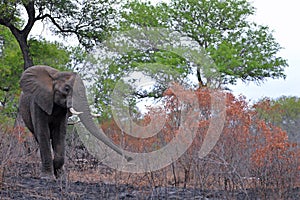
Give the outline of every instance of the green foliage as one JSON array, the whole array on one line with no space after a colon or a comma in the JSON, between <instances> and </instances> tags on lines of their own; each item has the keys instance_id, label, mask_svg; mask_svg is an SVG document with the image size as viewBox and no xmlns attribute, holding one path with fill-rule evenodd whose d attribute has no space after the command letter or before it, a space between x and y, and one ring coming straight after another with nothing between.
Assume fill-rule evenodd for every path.
<instances>
[{"instance_id":1,"label":"green foliage","mask_svg":"<svg viewBox=\"0 0 300 200\"><path fill-rule=\"evenodd\" d=\"M283 96L277 99L272 99L266 98L259 101L255 106L255 108L258 113L260 118L268 122L273 124L273 125L281 127L283 130L287 131L290 141L297 141L300 145L300 131L299 133L300 127L300 98L294 96L286 97L288 96Z\"/></svg>"},{"instance_id":2,"label":"green foliage","mask_svg":"<svg viewBox=\"0 0 300 200\"><path fill-rule=\"evenodd\" d=\"M151 27L154 26L167 27L172 30L180 32L183 35L192 39L205 49L214 61L221 76L221 84L235 84L238 79L245 81L253 81L259 83L264 81L268 78L285 78L284 69L288 65L286 60L276 55L281 48L280 45L276 42L268 26L262 26L250 21L249 17L255 13L254 7L246 0L230 0L226 1L212 0L172 0L169 4L161 3L157 5L153 5L136 0L127 4L127 11L123 13L124 20L132 26L130 27L143 26Z\"/></svg>"},{"instance_id":3,"label":"green foliage","mask_svg":"<svg viewBox=\"0 0 300 200\"><path fill-rule=\"evenodd\" d=\"M23 24L20 15L21 17L20 7L18 7L18 3L19 4L22 2L19 0L2 0L0 6L0 20L8 22L12 24L17 27L19 27Z\"/></svg>"},{"instance_id":4,"label":"green foliage","mask_svg":"<svg viewBox=\"0 0 300 200\"><path fill-rule=\"evenodd\" d=\"M54 27L53 31L58 34L66 36L73 34L75 34L81 44L87 47L91 47L96 44L94 42L102 41L112 29L111 22L112 24L112 19L115 14L115 9L112 8L112 5L117 1L113 0L94 0L84 1L61 0L53 2L35 1L37 6L41 11L40 15L42 16L47 14L51 15L50 19L53 23Z\"/></svg>"},{"instance_id":5,"label":"green foliage","mask_svg":"<svg viewBox=\"0 0 300 200\"><path fill-rule=\"evenodd\" d=\"M145 1L142 2L138 0L133 0L135 1L128 1L123 7L121 14L123 20L120 25L120 29L123 30L129 30L133 28L140 27L166 27L161 23L162 21L161 19L167 17L163 15L165 14L164 10L165 8L160 6L160 7L153 5L152 5L150 1L144 2Z\"/></svg>"},{"instance_id":6,"label":"green foliage","mask_svg":"<svg viewBox=\"0 0 300 200\"><path fill-rule=\"evenodd\" d=\"M128 103L134 107L138 101L144 98L157 98L162 97L162 93L166 90L170 81L182 82L182 79L187 76L189 70L186 66L185 59L170 51L158 50L150 50L146 52L142 51L132 51L114 60L114 62L98 69L95 83L92 87L92 94L94 97L94 102L97 109L103 119L107 119L111 117L111 110L110 106L112 93L116 86L116 83L120 80L127 79L125 82L131 86L131 94L128 93L127 99ZM152 90L149 90L134 86L140 81L145 81L144 77L148 77L148 81L154 82ZM138 73L133 75L132 72Z\"/></svg>"},{"instance_id":7,"label":"green foliage","mask_svg":"<svg viewBox=\"0 0 300 200\"><path fill-rule=\"evenodd\" d=\"M6 115L13 116L16 111L16 107L18 104L18 97L20 93L19 88L19 81L22 71L23 61L21 52L17 42L12 36L8 29L0 25L0 43L1 41L0 50L0 81L1 79L0 86L0 109L1 113Z\"/></svg>"},{"instance_id":8,"label":"green foliage","mask_svg":"<svg viewBox=\"0 0 300 200\"><path fill-rule=\"evenodd\" d=\"M116 5L117 0L98 0L82 1L64 0L48 1L32 0L28 1L12 0L5 0L1 2L0 11L0 25L8 27L17 40L21 49L24 61L24 70L34 65L33 59L31 56L28 44L29 35L33 27L36 22L41 22L47 25L48 28L57 35L65 37L70 36L76 36L80 44L87 49L91 49L96 44L102 42L105 37L108 36L113 29L114 19L116 12L114 5ZM23 16L26 16L25 19L23 22ZM32 41L33 45L36 45L34 41Z\"/></svg>"},{"instance_id":9,"label":"green foliage","mask_svg":"<svg viewBox=\"0 0 300 200\"><path fill-rule=\"evenodd\" d=\"M92 42L103 40L104 36L108 33L112 26L110 25L112 16L116 12L112 7L116 0L103 0L77 1L67 0L45 1L36 0L34 1L6 0L1 3L0 10L0 24L7 26L13 25L16 27L20 27L20 23L22 16L20 13L21 8L26 8L27 16L34 18L34 21L37 21L47 19L53 24L52 29L55 33L67 36L73 34L75 34L80 42L87 47L91 47L94 43ZM29 22L27 25L32 26Z\"/></svg>"},{"instance_id":10,"label":"green foliage","mask_svg":"<svg viewBox=\"0 0 300 200\"><path fill-rule=\"evenodd\" d=\"M29 45L32 58L35 65L46 65L54 67L61 70L65 70L67 68L67 64L71 62L70 58L71 54L71 53L66 47L61 44L56 42L52 43L48 42L44 39L39 40L34 38L31 38L28 42Z\"/></svg>"},{"instance_id":11,"label":"green foliage","mask_svg":"<svg viewBox=\"0 0 300 200\"><path fill-rule=\"evenodd\" d=\"M280 57L276 57L276 54L281 48L272 35L271 35L268 27L261 26L254 24L249 27L239 31L238 34L234 33L229 37L224 39L217 48L211 45L206 49L211 53L211 56L217 65L219 70L223 75L225 84L228 83L234 84L239 79L243 81L253 81L259 83L264 81L268 78L285 78L284 69L287 65L287 61Z\"/></svg>"}]
</instances>

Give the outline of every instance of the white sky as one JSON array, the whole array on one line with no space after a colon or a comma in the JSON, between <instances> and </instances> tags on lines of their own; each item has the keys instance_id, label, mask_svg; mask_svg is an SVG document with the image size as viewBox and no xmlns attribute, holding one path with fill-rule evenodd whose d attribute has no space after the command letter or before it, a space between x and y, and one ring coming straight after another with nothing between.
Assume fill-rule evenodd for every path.
<instances>
[{"instance_id":1,"label":"white sky","mask_svg":"<svg viewBox=\"0 0 300 200\"><path fill-rule=\"evenodd\" d=\"M263 97L269 97L276 98L283 95L290 96L300 96L300 89L298 83L300 86L300 77L297 76L300 74L300 32L299 28L300 12L300 1L296 0L252 0L253 4L256 9L256 13L254 19L258 24L267 25L269 26L271 30L275 30L273 34L276 40L283 48L278 55L288 60L289 67L285 70L287 77L285 80L281 79L273 80L274 79L269 79L264 83L258 86L253 83L246 84L239 82L238 85L229 87L235 95L243 94L250 100L255 101L260 99ZM33 32L38 35L42 32L50 34L41 26L34 26ZM155 3L163 0L152 0Z\"/></svg>"}]
</instances>

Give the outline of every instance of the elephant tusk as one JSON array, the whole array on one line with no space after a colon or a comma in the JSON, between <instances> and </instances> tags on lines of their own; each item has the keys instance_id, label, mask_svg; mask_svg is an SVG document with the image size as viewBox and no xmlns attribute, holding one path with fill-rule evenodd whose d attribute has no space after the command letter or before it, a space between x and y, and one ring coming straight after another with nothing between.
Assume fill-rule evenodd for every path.
<instances>
[{"instance_id":1,"label":"elephant tusk","mask_svg":"<svg viewBox=\"0 0 300 200\"><path fill-rule=\"evenodd\" d=\"M80 112L76 111L72 106L70 109L70 112L74 115L78 115L83 113L84 112Z\"/></svg>"},{"instance_id":2,"label":"elephant tusk","mask_svg":"<svg viewBox=\"0 0 300 200\"><path fill-rule=\"evenodd\" d=\"M101 117L101 114L91 113L92 116L98 118L96 117Z\"/></svg>"}]
</instances>

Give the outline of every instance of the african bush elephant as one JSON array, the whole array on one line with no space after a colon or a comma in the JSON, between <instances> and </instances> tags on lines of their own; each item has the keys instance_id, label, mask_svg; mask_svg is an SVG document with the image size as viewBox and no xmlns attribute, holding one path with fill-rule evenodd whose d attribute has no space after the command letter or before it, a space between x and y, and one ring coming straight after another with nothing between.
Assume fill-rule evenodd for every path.
<instances>
[{"instance_id":1,"label":"african bush elephant","mask_svg":"<svg viewBox=\"0 0 300 200\"><path fill-rule=\"evenodd\" d=\"M121 149L113 143L106 135L99 131L92 118L86 97L85 88L81 79L75 72L61 72L48 66L33 66L24 71L21 78L20 83L22 91L19 108L20 112L25 124L34 135L40 147L40 154L42 162L42 167L41 178L53 178L53 174L58 177L64 163L65 149L65 140L67 124L67 118L73 113L79 114L80 120L93 135L119 154L123 156L129 161L131 158L124 155ZM54 158L52 161L51 144L54 154Z\"/></svg>"}]
</instances>

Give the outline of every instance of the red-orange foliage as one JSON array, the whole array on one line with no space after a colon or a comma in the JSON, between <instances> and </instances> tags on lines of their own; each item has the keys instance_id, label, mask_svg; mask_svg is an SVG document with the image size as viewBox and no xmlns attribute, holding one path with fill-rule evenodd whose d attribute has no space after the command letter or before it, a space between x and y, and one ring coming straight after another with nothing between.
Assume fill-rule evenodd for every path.
<instances>
[{"instance_id":1,"label":"red-orange foliage","mask_svg":"<svg viewBox=\"0 0 300 200\"><path fill-rule=\"evenodd\" d=\"M270 124L267 124L263 121L258 121L257 124L257 128L260 133L259 135L255 137L255 150L252 156L252 160L253 160L255 165L259 167L270 164L276 159L279 159L283 161L288 161L288 160L293 158L295 154L295 153L292 148L297 146L295 145L297 144L293 144L288 141L288 138L286 132L281 129Z\"/></svg>"},{"instance_id":2,"label":"red-orange foliage","mask_svg":"<svg viewBox=\"0 0 300 200\"><path fill-rule=\"evenodd\" d=\"M254 111L255 121L255 129L256 131L252 138L254 146L253 147L253 152L251 157L252 165L252 172L257 176L261 177L261 182L265 187L288 188L292 188L299 185L300 176L300 165L299 160L300 150L296 143L289 141L287 133L280 128L274 125L259 118L259 113ZM254 106L258 110L263 111L268 114L271 114L275 112L280 112L280 108L276 107L271 107L268 99Z\"/></svg>"},{"instance_id":3,"label":"red-orange foliage","mask_svg":"<svg viewBox=\"0 0 300 200\"><path fill-rule=\"evenodd\" d=\"M204 170L204 172L218 178L209 178L209 180L225 180L223 186L226 187L226 180L230 179L237 184L241 181L241 177L253 176L263 180L277 179L268 182L268 186L284 187L293 180L292 187L298 180L299 185L299 148L294 144L288 141L287 134L278 127L272 125L260 119L254 108L250 106L244 97L236 97L228 92L224 92L226 95L226 118L221 136L211 153L203 159L199 159L198 152L202 144L205 137L212 118L211 103L211 98L212 90L205 88L201 88L195 91L182 90L180 96L184 96L184 102L196 95L198 99L199 108L196 108L200 116L185 116L193 107L183 104L169 88L165 93L165 104L163 108L151 108L149 112L143 119L137 122L141 125L145 125L149 124L151 117L163 117L162 112L167 113L165 126L155 136L146 139L136 138L123 133L114 122L105 122L102 127L118 144L122 143L128 150L136 152L149 152L161 148L173 139L178 132L182 122L182 116L189 117L201 117L197 124L190 123L189 126L197 127L196 136L191 146L188 150L177 162L183 168L185 175L185 181L191 180L198 176L203 176L199 170ZM261 105L261 109L265 109L265 105ZM188 139L183 137L183 141ZM200 181L203 185L203 180Z\"/></svg>"}]
</instances>

